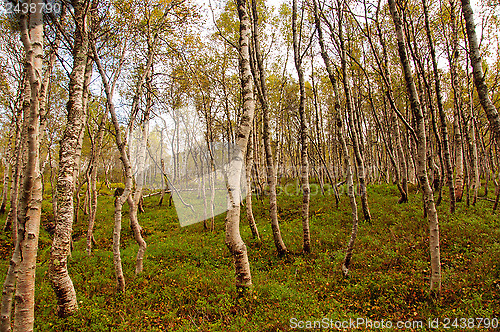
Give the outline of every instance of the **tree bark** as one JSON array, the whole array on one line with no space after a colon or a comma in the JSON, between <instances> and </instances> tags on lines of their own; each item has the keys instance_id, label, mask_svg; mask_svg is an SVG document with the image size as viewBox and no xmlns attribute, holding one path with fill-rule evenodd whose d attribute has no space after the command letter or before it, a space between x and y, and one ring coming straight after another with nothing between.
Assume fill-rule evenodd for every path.
<instances>
[{"instance_id":1,"label":"tree bark","mask_svg":"<svg viewBox=\"0 0 500 332\"><path fill-rule=\"evenodd\" d=\"M163 168L163 132L164 128L162 128L160 132L160 156L159 156L161 163L162 167L161 172L163 174L165 172ZM165 184L165 180L163 176L161 176L161 187L162 189L160 199L158 203L158 206L161 207L163 202L164 196L166 192Z\"/></svg>"},{"instance_id":2,"label":"tree bark","mask_svg":"<svg viewBox=\"0 0 500 332\"><path fill-rule=\"evenodd\" d=\"M497 141L497 144L500 144L500 116L495 106L492 102L489 97L488 89L483 72L482 65L482 59L479 50L479 46L476 34L473 12L469 0L461 0L462 6L462 11L466 24L466 29L468 40L469 54L473 71L474 82L481 105L485 112L489 121L491 130Z\"/></svg>"},{"instance_id":3,"label":"tree bark","mask_svg":"<svg viewBox=\"0 0 500 332\"><path fill-rule=\"evenodd\" d=\"M4 166L3 183L2 196L2 200L0 206L0 214L4 214L5 213L6 205L8 199L9 179L10 167L11 165L9 160L10 158L10 152L11 146L12 134L8 135L10 136L7 143L6 154L2 159L2 162Z\"/></svg>"},{"instance_id":4,"label":"tree bark","mask_svg":"<svg viewBox=\"0 0 500 332\"><path fill-rule=\"evenodd\" d=\"M469 146L470 172L469 179L472 179L472 187L473 193L472 200L472 204L475 205L477 200L479 189L481 184L480 181L480 177L479 164L477 144L476 129L474 110L474 105L472 89L471 87L469 94L469 120L465 124L467 128L466 129L467 142Z\"/></svg>"},{"instance_id":5,"label":"tree bark","mask_svg":"<svg viewBox=\"0 0 500 332\"><path fill-rule=\"evenodd\" d=\"M249 288L252 284L250 269L246 246L241 237L239 224L240 218L241 191L240 186L241 173L249 136L252 126L255 109L255 103L253 91L253 81L250 65L250 56L249 47L251 31L251 24L246 5L246 1L242 0L236 0L236 4L240 23L239 29L240 33L239 42L239 66L241 85L242 107L242 111L236 131L234 149L230 162L227 181L228 197L228 210L225 222L225 243L233 257L236 279L235 283L237 288L245 289Z\"/></svg>"},{"instance_id":6,"label":"tree bark","mask_svg":"<svg viewBox=\"0 0 500 332\"><path fill-rule=\"evenodd\" d=\"M148 98L143 124L142 137L138 154L137 177L135 189L132 192L127 199L129 207L130 224L134 234L134 237L139 246L139 249L136 258L136 265L135 274L137 275L143 272L143 261L144 255L147 245L141 234L142 229L138 221L138 210L140 202L142 198L142 192L144 184L145 174L145 162L149 131L149 114L151 106L151 99L149 95ZM150 81L152 72L150 72L147 77L148 91L151 91Z\"/></svg>"},{"instance_id":7,"label":"tree bark","mask_svg":"<svg viewBox=\"0 0 500 332\"><path fill-rule=\"evenodd\" d=\"M495 192L496 198L492 209L494 213L498 207L500 200L500 171L498 174L498 182L496 186L496 190Z\"/></svg>"},{"instance_id":8,"label":"tree bark","mask_svg":"<svg viewBox=\"0 0 500 332\"><path fill-rule=\"evenodd\" d=\"M129 125L129 133L131 133L138 111L135 111L141 97L144 87L146 87L146 107L144 111L142 125L142 136L138 152L137 169L137 175L136 186L132 188L131 194L127 199L129 206L130 225L134 234L134 238L139 246L138 252L136 258L136 265L135 274L137 275L143 272L143 261L144 255L147 245L142 235L142 228L139 223L138 218L138 210L142 210L142 192L146 178L145 169L145 163L149 132L149 122L152 105L152 79L153 73L154 49L156 37L152 40L148 34L147 39L147 58L145 71L138 84L136 93L134 96L134 105L132 108L132 114ZM131 181L133 184L133 178L126 179L126 182ZM131 174L125 173L129 176L134 176Z\"/></svg>"},{"instance_id":9,"label":"tree bark","mask_svg":"<svg viewBox=\"0 0 500 332\"><path fill-rule=\"evenodd\" d=\"M451 29L450 44L447 48L447 55L450 71L451 86L453 94L454 118L453 126L454 130L455 166L455 194L456 202L462 201L464 185L464 171L463 148L461 126L461 115L462 101L459 94L459 82L457 70L458 58L459 58L458 45L458 35L456 19L455 0L449 0L450 8L450 21Z\"/></svg>"},{"instance_id":10,"label":"tree bark","mask_svg":"<svg viewBox=\"0 0 500 332\"><path fill-rule=\"evenodd\" d=\"M87 247L87 255L91 255L92 246L93 238L93 231L96 217L98 200L97 179L98 159L101 153L102 146L104 137L104 129L107 117L106 112L102 116L98 128L97 133L97 137L92 146L91 155L91 161L92 167L90 175L90 181L89 185L91 189L90 205L90 209L87 233L87 239L86 243Z\"/></svg>"},{"instance_id":11,"label":"tree bark","mask_svg":"<svg viewBox=\"0 0 500 332\"><path fill-rule=\"evenodd\" d=\"M350 238L346 249L346 253L341 268L343 273L346 278L348 275L353 253L355 241L358 231L358 221L357 204L354 189L352 169L348 148L342 132L342 122L337 114L337 124L338 136L343 152L345 160L346 168L346 184L348 188L348 194L350 202L351 207L352 219L352 226Z\"/></svg>"},{"instance_id":12,"label":"tree bark","mask_svg":"<svg viewBox=\"0 0 500 332\"><path fill-rule=\"evenodd\" d=\"M266 167L267 182L269 186L269 210L274 242L279 256L285 254L288 250L282 239L278 218L277 205L277 195L276 190L277 180L271 144L269 122L269 110L267 86L262 53L260 46L260 37L258 23L258 14L256 0L252 0L252 19L253 17L252 34L253 46L256 61L256 67L254 71L254 80L257 87L257 93L262 109L263 132L262 132L264 147ZM248 176L246 181L249 181Z\"/></svg>"},{"instance_id":13,"label":"tree bark","mask_svg":"<svg viewBox=\"0 0 500 332\"><path fill-rule=\"evenodd\" d=\"M405 79L407 92L415 123L415 130L417 137L417 176L423 191L424 204L429 224L431 266L430 287L431 291L440 292L441 288L441 272L439 238L439 228L438 217L434 201L433 193L429 183L426 165L426 153L427 147L425 125L423 114L407 56L401 21L396 5L394 0L389 0L389 6L395 29L397 39L398 51L403 73Z\"/></svg>"},{"instance_id":14,"label":"tree bark","mask_svg":"<svg viewBox=\"0 0 500 332\"><path fill-rule=\"evenodd\" d=\"M450 205L450 212L455 213L455 194L453 172L453 168L451 162L446 115L444 110L441 90L441 86L434 43L432 38L428 11L427 0L422 0L424 12L426 33L431 54L433 69L435 86L438 111L441 124L442 143L444 163L447 175L446 181L449 189Z\"/></svg>"},{"instance_id":15,"label":"tree bark","mask_svg":"<svg viewBox=\"0 0 500 332\"><path fill-rule=\"evenodd\" d=\"M16 153L15 164L12 173L12 181L10 199L10 207L7 216L4 231L12 230L12 235L13 243L16 243L17 239L17 226L18 204L21 177L23 161L25 153L26 141L26 123L25 119L29 113L29 106L30 108L29 97L30 93L29 86L29 80L25 69L20 85L20 105L15 117L16 133L15 145L14 149Z\"/></svg>"},{"instance_id":16,"label":"tree bark","mask_svg":"<svg viewBox=\"0 0 500 332\"><path fill-rule=\"evenodd\" d=\"M15 125L15 138L14 151L16 151L15 165L12 172L11 201L11 206L7 218L4 230L9 230L12 226L12 237L15 248L9 267L3 289L2 298L2 306L0 322L0 331L10 331L10 326L12 302L12 294L14 293L17 274L17 267L20 257L20 250L17 239L18 230L17 228L18 208L19 184L21 180L22 166L24 158L27 136L27 125L30 112L30 84L26 66L22 74L19 86L19 98L20 102L16 103L18 107L18 111L13 114ZM38 132L38 142L42 141L46 124L46 116L47 92L53 67L54 66L61 38L58 31L49 54L49 61L40 86L38 95L39 105L38 104L40 121ZM22 41L29 41L29 35L26 30L23 30ZM26 24L26 18L24 15L22 22L24 29L27 29ZM65 12L64 9L60 17L61 22L64 18ZM52 160L49 147L48 154L49 161ZM43 177L41 191L43 192ZM51 169L51 183L52 181L52 167Z\"/></svg>"},{"instance_id":17,"label":"tree bark","mask_svg":"<svg viewBox=\"0 0 500 332\"><path fill-rule=\"evenodd\" d=\"M28 153L27 162L24 172L21 197L19 202L18 225L18 236L16 247L19 247L20 259L18 264L17 283L15 299L14 331L32 331L34 323L35 287L35 274L41 212L42 194L42 185L39 162L40 154L39 149L40 105L41 74L43 63L43 25L42 0L34 0L36 7L35 12L30 14L28 31L28 20L25 14L21 14L21 37L26 53L26 60L27 74L30 84L30 109L29 122L27 128L27 141Z\"/></svg>"},{"instance_id":18,"label":"tree bark","mask_svg":"<svg viewBox=\"0 0 500 332\"><path fill-rule=\"evenodd\" d=\"M3 285L0 322L0 331L11 331L12 296L16 289L16 284L21 252L20 244L18 240L18 223L17 221L19 209L18 202L18 196L20 188L19 184L21 177L23 158L25 151L27 136L27 119L23 119L23 114L29 114L31 91L29 84L26 67L20 87L21 104L16 114L16 140L15 144L16 162L13 171L13 178L11 194L11 204L4 229L6 232L12 228L12 238L14 245L14 250L9 265L6 277Z\"/></svg>"},{"instance_id":19,"label":"tree bark","mask_svg":"<svg viewBox=\"0 0 500 332\"><path fill-rule=\"evenodd\" d=\"M253 142L250 138L247 143L246 160L245 164L246 176L246 214L250 229L252 233L253 238L261 241L260 235L257 227L253 213L252 204L252 179L253 155Z\"/></svg>"},{"instance_id":20,"label":"tree bark","mask_svg":"<svg viewBox=\"0 0 500 332\"><path fill-rule=\"evenodd\" d=\"M78 166L78 151L81 151L82 138L85 126L86 108L83 102L84 96L85 70L87 65L88 39L86 23L86 8L85 1L79 0L74 0L72 4L74 9L75 29L73 51L73 67L70 75L69 90L69 99L67 105L67 122L63 137L60 143L60 149L59 172L57 180L57 214L55 222L55 231L51 251L51 256L49 266L49 273L52 285L58 300L58 316L65 317L73 314L78 308L74 286L68 272L67 259L70 253L72 228L74 219L74 201L75 183Z\"/></svg>"},{"instance_id":21,"label":"tree bark","mask_svg":"<svg viewBox=\"0 0 500 332\"><path fill-rule=\"evenodd\" d=\"M463 159L462 138L462 134L460 129L459 120L460 116L458 110L454 116L454 121L455 153L455 163L456 167L455 174L455 191L456 201L458 202L462 201L464 185L464 166Z\"/></svg>"},{"instance_id":22,"label":"tree bark","mask_svg":"<svg viewBox=\"0 0 500 332\"><path fill-rule=\"evenodd\" d=\"M125 291L125 280L121 260L120 245L122 221L122 208L124 203L130 195L132 186L132 169L128 158L126 146L127 142L123 140L120 126L118 120L113 101L113 94L109 84L94 43L92 43L92 50L94 55L94 59L103 83L108 106L115 132L115 139L117 147L120 153L120 158L122 162L125 173L125 187L121 196L116 197L115 201L113 239L113 262L115 273L117 292L121 293Z\"/></svg>"}]
</instances>

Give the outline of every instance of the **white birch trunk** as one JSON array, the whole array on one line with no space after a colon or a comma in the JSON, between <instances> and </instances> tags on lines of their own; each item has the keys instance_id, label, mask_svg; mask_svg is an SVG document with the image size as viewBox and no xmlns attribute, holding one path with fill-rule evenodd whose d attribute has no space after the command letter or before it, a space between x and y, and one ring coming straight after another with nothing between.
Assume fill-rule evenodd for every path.
<instances>
[{"instance_id":1,"label":"white birch trunk","mask_svg":"<svg viewBox=\"0 0 500 332\"><path fill-rule=\"evenodd\" d=\"M253 155L253 143L251 139L249 139L247 145L245 168L246 172L246 208L247 220L254 239L261 241L260 237L253 213L252 204L252 179Z\"/></svg>"},{"instance_id":2,"label":"white birch trunk","mask_svg":"<svg viewBox=\"0 0 500 332\"><path fill-rule=\"evenodd\" d=\"M114 106L112 91L109 84L94 43L92 43L92 50L94 55L94 59L103 83L106 95L107 102L113 125L115 129L115 139L117 147L120 153L120 158L122 162L125 173L125 187L121 196L117 197L115 201L113 239L113 262L115 273L117 292L121 293L125 291L125 281L121 259L120 247L122 220L122 208L124 203L130 195L132 187L132 171L129 159L127 154L126 143L128 143L122 139L122 134Z\"/></svg>"},{"instance_id":3,"label":"white birch trunk","mask_svg":"<svg viewBox=\"0 0 500 332\"><path fill-rule=\"evenodd\" d=\"M469 0L461 0L462 6L462 11L466 24L466 29L468 40L469 54L473 71L474 82L480 102L487 116L491 130L497 141L497 144L500 144L500 116L495 106L489 97L489 94L482 67L482 59L479 50L479 46L476 34L473 11Z\"/></svg>"},{"instance_id":4,"label":"white birch trunk","mask_svg":"<svg viewBox=\"0 0 500 332\"><path fill-rule=\"evenodd\" d=\"M16 246L20 248L20 260L18 265L17 282L15 297L14 331L33 331L34 320L35 290L35 274L42 199L42 186L39 161L40 96L43 60L43 15L41 11L42 0L34 0L37 10L30 14L28 31L27 17L21 14L21 39L25 47L27 74L30 84L30 111L27 134L28 157L24 173L18 216L18 237Z\"/></svg>"},{"instance_id":5,"label":"white birch trunk","mask_svg":"<svg viewBox=\"0 0 500 332\"><path fill-rule=\"evenodd\" d=\"M78 308L74 286L68 272L67 261L71 249L72 233L72 228L75 215L74 201L75 183L75 177L78 173L79 152L81 148L86 116L86 108L83 102L84 96L85 71L87 64L88 40L86 24L85 3L80 0L73 1L75 25L76 25L73 49L73 68L70 75L67 122L63 137L60 144L59 174L57 180L57 213L55 223L55 230L49 265L49 274L52 286L58 299L58 316L63 317L73 314Z\"/></svg>"},{"instance_id":6,"label":"white birch trunk","mask_svg":"<svg viewBox=\"0 0 500 332\"><path fill-rule=\"evenodd\" d=\"M277 193L276 191L277 181L271 144L271 137L269 119L269 111L268 96L263 56L260 46L260 34L258 24L258 13L256 0L252 0L252 27L254 51L256 66L254 70L254 80L257 87L257 91L262 109L262 135L264 148L266 167L267 182L269 187L269 209L274 243L279 256L285 254L288 250L282 238L278 219L277 204ZM249 220L254 237L260 238L255 224L255 220ZM247 181L251 182L251 166L247 164ZM251 158L253 162L253 157L247 153L247 158ZM253 144L249 142L249 148L252 148ZM250 198L247 191L247 203ZM254 130L253 135L257 133Z\"/></svg>"},{"instance_id":7,"label":"white birch trunk","mask_svg":"<svg viewBox=\"0 0 500 332\"><path fill-rule=\"evenodd\" d=\"M426 138L425 123L420 103L414 82L413 77L407 56L405 43L402 30L402 26L399 14L394 0L389 0L389 5L396 32L399 56L406 84L406 88L415 121L414 129L417 136L417 152L416 165L417 177L423 190L424 206L429 224L429 242L430 248L431 266L430 287L431 291L441 292L441 272L440 253L439 228L438 217L434 201L433 192L430 186L428 176L426 165L426 151L427 147Z\"/></svg>"},{"instance_id":8,"label":"white birch trunk","mask_svg":"<svg viewBox=\"0 0 500 332\"><path fill-rule=\"evenodd\" d=\"M225 226L225 243L233 257L236 279L236 287L244 289L249 288L252 284L250 269L246 246L241 237L240 232L240 214L241 194L240 185L241 173L249 136L252 126L255 108L255 104L253 92L253 80L251 72L249 47L251 30L251 23L248 14L246 4L244 0L236 0L238 14L240 22L240 27L239 48L240 52L239 59L239 64L243 103L242 112L235 136L235 147L230 161L227 188L228 186L228 209Z\"/></svg>"}]
</instances>

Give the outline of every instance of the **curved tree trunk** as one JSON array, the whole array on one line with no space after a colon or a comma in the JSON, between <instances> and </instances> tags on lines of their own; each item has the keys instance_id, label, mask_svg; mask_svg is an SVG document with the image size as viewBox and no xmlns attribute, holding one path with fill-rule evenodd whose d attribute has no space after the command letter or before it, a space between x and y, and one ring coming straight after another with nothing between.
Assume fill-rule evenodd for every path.
<instances>
[{"instance_id":1,"label":"curved tree trunk","mask_svg":"<svg viewBox=\"0 0 500 332\"><path fill-rule=\"evenodd\" d=\"M273 158L270 135L269 122L269 113L268 96L262 52L260 48L260 39L258 23L258 13L256 4L256 0L252 0L252 16L253 18L252 33L256 66L253 71L255 84L257 87L257 92L262 109L263 133L263 140L265 156L267 180L269 187L269 209L274 242L279 256L285 254L288 250L283 241L279 225L277 207L277 197L276 188L277 182L276 171ZM249 180L247 176L247 181Z\"/></svg>"},{"instance_id":2,"label":"curved tree trunk","mask_svg":"<svg viewBox=\"0 0 500 332\"><path fill-rule=\"evenodd\" d=\"M495 106L491 101L489 97L488 90L482 68L482 59L479 50L479 46L476 35L473 11L470 4L470 0L461 0L462 6L462 11L466 24L466 30L468 38L469 54L473 71L474 81L480 102L487 116L493 134L496 138L498 144L500 144L500 116Z\"/></svg>"},{"instance_id":3,"label":"curved tree trunk","mask_svg":"<svg viewBox=\"0 0 500 332\"><path fill-rule=\"evenodd\" d=\"M75 290L67 269L67 259L70 253L72 228L74 216L74 208L75 176L78 168L79 152L81 148L86 116L86 108L83 102L84 96L85 72L87 65L88 39L86 24L86 10L85 1L75 0L73 3L76 28L75 33L73 51L74 60L69 85L69 99L67 105L67 123L60 146L59 174L57 180L57 214L55 222L55 231L51 251L49 270L50 279L58 300L58 316L65 317L78 310Z\"/></svg>"},{"instance_id":4,"label":"curved tree trunk","mask_svg":"<svg viewBox=\"0 0 500 332\"><path fill-rule=\"evenodd\" d=\"M393 112L393 118L395 134L397 157L399 164L400 173L401 179L400 183L401 189L400 188L401 196L399 200L398 203L408 203L408 173L405 156L403 151L401 135L401 130L399 125L397 122L396 116Z\"/></svg>"},{"instance_id":5,"label":"curved tree trunk","mask_svg":"<svg viewBox=\"0 0 500 332\"><path fill-rule=\"evenodd\" d=\"M243 102L242 109L242 113L236 130L234 150L229 165L227 185L228 193L228 210L225 223L225 243L233 257L236 279L236 288L248 289L252 284L250 269L246 246L241 237L239 225L240 223L240 210L241 198L240 181L244 158L253 121L255 107L255 103L253 91L253 81L250 65L250 56L249 47L251 31L251 24L247 10L246 3L244 0L236 0L237 9L240 22L240 27L239 48L240 52L239 61L239 67Z\"/></svg>"},{"instance_id":6,"label":"curved tree trunk","mask_svg":"<svg viewBox=\"0 0 500 332\"><path fill-rule=\"evenodd\" d=\"M137 275L143 272L143 261L144 255L147 245L142 236L142 229L138 221L138 210L140 202L142 198L142 192L144 184L145 174L145 163L146 153L149 131L149 113L151 105L151 100L148 98L145 117L143 124L142 139L138 153L137 177L135 190L128 196L127 200L129 207L130 224L134 234L134 237L139 246L139 249L136 258L136 265L135 274ZM148 73L148 83L150 78Z\"/></svg>"},{"instance_id":7,"label":"curved tree trunk","mask_svg":"<svg viewBox=\"0 0 500 332\"><path fill-rule=\"evenodd\" d=\"M137 218L138 212L138 202L142 193L142 187L141 190L138 189L126 199L129 205L129 209L130 223L134 236L134 238L139 245L139 249L136 258L136 263L135 274L137 275L143 272L143 261L144 255L147 245L141 234L142 230Z\"/></svg>"},{"instance_id":8,"label":"curved tree trunk","mask_svg":"<svg viewBox=\"0 0 500 332\"><path fill-rule=\"evenodd\" d=\"M467 67L466 69L466 73L468 89L467 93L468 97L467 101L468 115L466 115L463 111L461 119L463 124L462 131L466 138L464 141L467 145L467 149L463 149L466 153L467 157L466 177L467 188L466 195L466 202L468 207L470 205L471 197L471 188L472 190L472 204L475 205L480 185L479 163L476 138L475 125L474 103L473 82L472 84L473 78Z\"/></svg>"},{"instance_id":9,"label":"curved tree trunk","mask_svg":"<svg viewBox=\"0 0 500 332\"><path fill-rule=\"evenodd\" d=\"M405 79L407 92L410 102L411 109L415 120L415 130L417 137L417 176L423 191L424 205L429 224L430 241L429 242L430 247L431 265L430 287L431 291L441 292L441 272L439 238L439 228L438 217L434 201L433 192L429 183L426 165L426 156L427 144L424 118L406 52L406 48L404 39L400 17L394 0L389 0L389 5L392 18L394 23L396 34L398 47L398 51L403 73Z\"/></svg>"},{"instance_id":10,"label":"curved tree trunk","mask_svg":"<svg viewBox=\"0 0 500 332\"><path fill-rule=\"evenodd\" d=\"M131 195L127 197L127 201L130 207L129 213L130 219L130 225L139 248L136 258L136 265L135 274L137 275L143 272L143 261L144 255L147 245L142 236L142 228L138 221L138 210L143 212L142 203L142 192L146 178L145 169L146 154L147 150L149 131L149 126L150 114L152 106L152 84L155 38L153 41L148 35L147 44L147 60L145 70L138 84L136 93L134 96L134 105L132 106L133 114L130 120L129 127L129 133L131 133L135 119L137 115L136 110L144 88L146 88L146 107L144 111L142 125L142 135L138 153L136 175L137 175L135 188L132 188ZM133 182L132 173L126 173L127 178L126 182Z\"/></svg>"},{"instance_id":11,"label":"curved tree trunk","mask_svg":"<svg viewBox=\"0 0 500 332\"><path fill-rule=\"evenodd\" d=\"M387 47L380 23L379 18L379 13L380 9L378 6L376 14L376 22L377 35L382 48L383 64L379 58L370 36L370 34L367 35L370 46L375 56L375 59L379 68L386 87L385 94L393 111L391 116L394 126L396 143L397 157L401 174L401 182L399 190L400 190L401 196L398 202L399 204L408 202L408 178L409 174L408 167L408 159L403 148L404 142L402 138L401 129L399 124L396 120L396 116L399 116L408 129L410 128L406 121L402 116L396 106L393 99L393 94L390 81L390 76L388 71L389 65L389 57L387 51Z\"/></svg>"},{"instance_id":12,"label":"curved tree trunk","mask_svg":"<svg viewBox=\"0 0 500 332\"><path fill-rule=\"evenodd\" d=\"M115 129L115 139L117 147L120 153L120 158L122 162L125 173L125 187L121 196L117 197L115 201L113 239L113 262L115 273L117 292L121 293L125 291L125 280L121 260L120 245L122 221L122 208L124 203L130 195L132 187L132 172L130 163L128 157L126 147L127 142L123 140L120 127L114 106L112 90L110 87L94 43L92 43L92 48L94 59L103 83L107 102L113 125Z\"/></svg>"}]
</instances>

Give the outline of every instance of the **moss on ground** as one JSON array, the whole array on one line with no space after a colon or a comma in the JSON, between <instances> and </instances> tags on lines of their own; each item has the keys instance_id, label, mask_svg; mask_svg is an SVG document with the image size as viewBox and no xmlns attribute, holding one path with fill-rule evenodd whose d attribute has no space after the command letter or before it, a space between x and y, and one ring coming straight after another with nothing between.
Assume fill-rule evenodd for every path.
<instances>
[{"instance_id":1,"label":"moss on ground","mask_svg":"<svg viewBox=\"0 0 500 332\"><path fill-rule=\"evenodd\" d=\"M224 243L224 215L217 216L215 233L206 232L201 223L183 228L179 227L174 208L164 204L161 208L157 206L158 197L145 199L146 212L138 215L148 244L142 276L134 276L134 264L137 247L130 229L125 207L122 240L122 255L126 284L126 294L116 295L111 249L113 217L113 196L100 195L95 232L96 244L91 258L85 254L86 216L81 215L80 221L74 228L74 250L69 261L69 270L76 288L80 309L77 314L66 319L56 318L56 301L48 279L47 268L51 238L45 229L41 229L36 284L36 331L290 331L290 319L311 320L325 318L339 320L362 317L374 320L413 321L431 318L479 317L500 318L500 218L491 211L491 203L480 199L476 206L467 207L464 202L459 203L456 215L449 215L445 192L443 204L438 207L441 232L441 254L443 273L443 289L439 299L433 299L428 292L429 263L428 230L420 205L421 197L412 193L408 204L397 205L397 190L395 186L375 185L369 187L369 201L373 218L371 223L361 221L349 279L341 277L340 268L351 227L351 217L347 197L341 197L340 208L336 210L334 196L313 196L311 202L311 228L313 253L301 255L300 196L279 196L279 212L283 239L292 253L282 258L276 256L265 202L254 200L255 215L263 241L259 243L253 240L248 226L242 221L242 236L247 244L254 286L249 294L238 298L234 284L232 260ZM0 236L1 271L4 276L12 249L8 233ZM44 225L52 220L50 203L43 203Z\"/></svg>"}]
</instances>

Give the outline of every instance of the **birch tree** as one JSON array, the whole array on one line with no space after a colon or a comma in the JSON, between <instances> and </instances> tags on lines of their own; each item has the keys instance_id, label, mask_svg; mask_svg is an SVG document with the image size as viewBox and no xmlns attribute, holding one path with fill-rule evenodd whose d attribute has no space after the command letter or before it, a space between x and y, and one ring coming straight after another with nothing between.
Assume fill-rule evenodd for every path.
<instances>
[{"instance_id":1,"label":"birch tree","mask_svg":"<svg viewBox=\"0 0 500 332\"><path fill-rule=\"evenodd\" d=\"M479 45L475 29L474 16L472 8L470 4L470 0L461 0L462 6L462 11L466 24L466 30L468 41L469 53L471 64L473 71L474 84L476 88L481 105L487 116L491 130L497 141L497 144L500 144L500 116L495 106L489 97L488 87L485 80L482 65L482 58L480 54Z\"/></svg>"},{"instance_id":2,"label":"birch tree","mask_svg":"<svg viewBox=\"0 0 500 332\"><path fill-rule=\"evenodd\" d=\"M321 26L321 18L316 1L314 0L313 5L314 15L314 19L319 42L321 55L327 71L329 79L333 89L335 108L335 114L334 118L335 124L335 130L338 141L340 145L341 153L346 169L346 182L351 209L352 219L352 226L351 233L343 263L341 268L344 276L348 276L350 266L352 258L355 240L357 236L359 218L358 217L357 204L354 189L352 166L352 164L343 129L344 125L343 124L341 111L339 97L338 85L326 47Z\"/></svg>"},{"instance_id":3,"label":"birch tree","mask_svg":"<svg viewBox=\"0 0 500 332\"><path fill-rule=\"evenodd\" d=\"M67 122L63 137L60 144L59 172L57 180L57 214L55 222L55 231L51 251L51 256L49 266L50 279L58 300L58 316L65 317L72 314L78 309L76 294L73 283L68 273L67 260L70 250L72 229L75 209L73 200L75 189L75 172L78 167L78 151L81 150L82 138L85 126L86 108L83 103L84 93L85 70L87 66L88 40L88 35L86 23L87 11L87 3L83 0L73 0L75 28L73 48L72 52L73 58L73 66L69 83L69 99L67 105Z\"/></svg>"},{"instance_id":4,"label":"birch tree","mask_svg":"<svg viewBox=\"0 0 500 332\"><path fill-rule=\"evenodd\" d=\"M396 35L400 61L406 85L407 94L410 102L411 109L415 123L414 128L417 138L417 175L420 185L423 189L424 205L429 225L431 266L430 285L431 291L440 292L441 288L441 271L439 237L439 228L438 217L435 205L432 189L429 182L426 164L426 158L427 142L423 111L422 110L416 88L406 51L406 47L402 27L401 19L394 0L388 0L390 11L394 24Z\"/></svg>"},{"instance_id":5,"label":"birch tree","mask_svg":"<svg viewBox=\"0 0 500 332\"><path fill-rule=\"evenodd\" d=\"M300 122L300 157L301 161L300 170L300 179L303 196L301 210L303 237L303 250L306 254L311 251L309 222L309 212L310 192L309 179L308 144L308 132L305 106L306 100L303 66L302 62L304 54L301 53L300 40L299 36L302 32L302 19L299 21L297 10L297 0L293 0L292 5L292 23L293 45L294 61L299 81L299 108L298 110Z\"/></svg>"},{"instance_id":6,"label":"birch tree","mask_svg":"<svg viewBox=\"0 0 500 332\"><path fill-rule=\"evenodd\" d=\"M9 186L9 176L11 165L10 161L11 157L11 142L14 136L11 128L10 127L8 141L3 153L2 160L3 168L4 166L3 173L4 171L3 180L2 199L0 206L0 214L4 214L5 212L7 202L8 198Z\"/></svg>"},{"instance_id":7,"label":"birch tree","mask_svg":"<svg viewBox=\"0 0 500 332\"><path fill-rule=\"evenodd\" d=\"M246 204L246 212L247 218L253 238L261 241L260 235L257 227L253 213L252 204L252 179L253 157L253 141L250 136L247 145L246 159L245 163L246 169L245 168L246 174L246 184L247 182L246 191L246 196L245 200ZM253 131L249 134L252 135Z\"/></svg>"},{"instance_id":8,"label":"birch tree","mask_svg":"<svg viewBox=\"0 0 500 332\"><path fill-rule=\"evenodd\" d=\"M116 286L117 292L121 293L125 291L125 281L121 259L120 245L122 221L122 210L124 202L127 200L131 192L132 186L132 171L126 148L127 143L124 139L118 120L113 100L113 94L99 56L95 43L92 42L91 45L95 63L99 72L104 88L109 112L111 116L112 123L115 130L115 139L117 147L120 153L120 158L124 169L126 182L122 194L115 198L113 238L113 263L115 272Z\"/></svg>"},{"instance_id":9,"label":"birch tree","mask_svg":"<svg viewBox=\"0 0 500 332\"><path fill-rule=\"evenodd\" d=\"M438 70L438 63L430 26L427 0L422 0L425 22L425 26L428 43L431 55L433 74L438 111L441 125L442 143L443 155L446 172L446 181L449 189L450 205L450 212L455 213L455 188L453 174L453 168L451 162L446 115L444 110L442 93L441 88L441 82Z\"/></svg>"},{"instance_id":10,"label":"birch tree","mask_svg":"<svg viewBox=\"0 0 500 332\"><path fill-rule=\"evenodd\" d=\"M347 68L346 49L343 34L343 27L344 21L342 17L342 6L340 0L338 2L339 26L339 34L338 34L341 56L342 83L343 83L346 107L349 126L351 133L351 140L353 145L353 149L357 167L357 173L361 194L361 201L364 218L367 222L371 220L371 214L369 208L367 197L366 178L366 170L363 156L362 156L360 143L358 138L360 134L354 118L355 114L353 107L353 101L351 95L351 88Z\"/></svg>"},{"instance_id":11,"label":"birch tree","mask_svg":"<svg viewBox=\"0 0 500 332\"><path fill-rule=\"evenodd\" d=\"M453 100L454 114L453 128L454 132L455 164L455 198L457 202L462 201L464 181L464 167L462 133L461 127L462 99L460 96L460 87L457 69L459 56L458 45L458 35L456 17L456 5L455 0L449 0L450 9L450 22L451 34L449 44L447 37L446 49L450 75Z\"/></svg>"},{"instance_id":12,"label":"birch tree","mask_svg":"<svg viewBox=\"0 0 500 332\"><path fill-rule=\"evenodd\" d=\"M236 130L234 149L229 165L229 170L227 182L228 196L228 210L225 222L225 243L233 257L234 262L237 288L248 289L252 284L250 268L246 246L241 237L240 232L240 214L241 194L240 181L244 158L251 129L255 110L255 103L253 89L253 80L250 65L250 52L249 47L251 35L251 24L245 0L236 0L238 15L240 21L239 54L239 70L241 83L242 111Z\"/></svg>"},{"instance_id":13,"label":"birch tree","mask_svg":"<svg viewBox=\"0 0 500 332\"><path fill-rule=\"evenodd\" d=\"M262 109L263 130L262 135L264 147L266 167L267 180L269 187L269 210L274 242L279 256L285 254L288 250L282 239L278 218L276 184L277 186L276 169L274 163L274 159L271 146L270 115L270 110L268 100L268 94L262 52L260 44L260 35L258 23L257 0L252 0L252 34L253 48L255 59L253 74L257 93ZM246 181L249 181L248 176Z\"/></svg>"},{"instance_id":14,"label":"birch tree","mask_svg":"<svg viewBox=\"0 0 500 332\"><path fill-rule=\"evenodd\" d=\"M0 331L11 331L11 322L12 302L17 280L18 266L20 260L21 250L18 240L18 225L17 218L19 209L18 202L18 195L19 185L21 169L21 165L24 153L25 147L23 143L26 139L27 132L25 128L27 124L22 118L23 110L29 111L30 103L30 88L25 71L23 74L22 82L19 87L22 105L19 105L19 109L16 113L16 135L15 150L17 155L13 173L13 180L11 194L11 205L4 230L8 230L12 226L12 238L14 245L14 250L11 258L9 264L6 277L3 285L2 294L0 325ZM24 16L20 19L26 19Z\"/></svg>"},{"instance_id":15,"label":"birch tree","mask_svg":"<svg viewBox=\"0 0 500 332\"><path fill-rule=\"evenodd\" d=\"M27 162L24 171L21 195L19 203L18 222L18 236L15 250L19 255L16 290L15 295L14 331L32 331L34 323L35 291L35 277L42 199L42 185L39 162L40 154L39 148L40 108L40 92L42 84L43 48L43 25L42 0L32 0L37 9L27 17L27 13L22 13L20 18L21 40L25 48L26 60L26 74L28 78L30 95L29 104L29 116L27 126Z\"/></svg>"}]
</instances>

